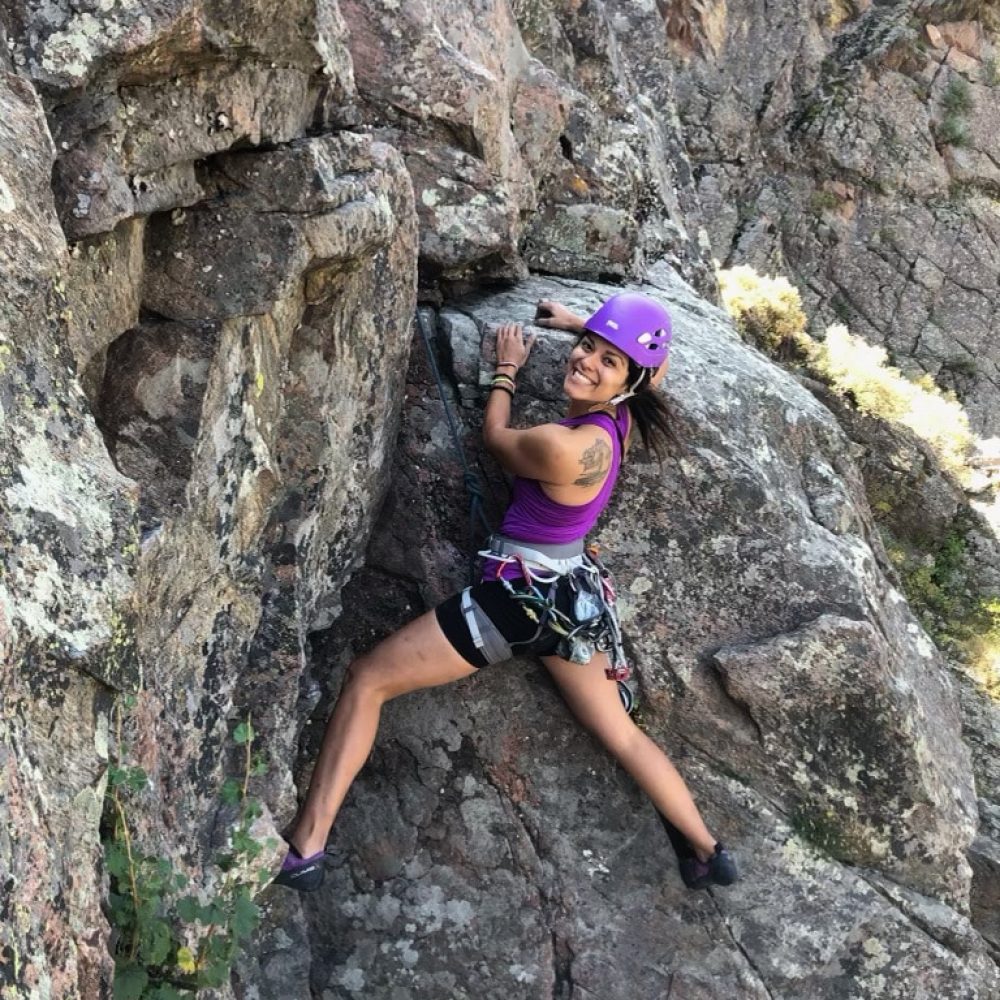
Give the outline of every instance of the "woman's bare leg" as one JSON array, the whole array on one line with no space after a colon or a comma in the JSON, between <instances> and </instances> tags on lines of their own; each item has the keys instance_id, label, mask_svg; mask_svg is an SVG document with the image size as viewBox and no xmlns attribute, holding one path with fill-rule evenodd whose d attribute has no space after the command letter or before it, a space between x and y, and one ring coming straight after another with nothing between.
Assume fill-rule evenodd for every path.
<instances>
[{"instance_id":1,"label":"woman's bare leg","mask_svg":"<svg viewBox=\"0 0 1000 1000\"><path fill-rule=\"evenodd\" d=\"M353 780L369 756L375 740L382 705L392 698L408 692L453 681L477 672L475 668L457 653L440 629L435 613L431 610L389 637L349 666L340 695L326 728L305 801L287 837L303 858L324 850L330 828Z\"/></svg>"},{"instance_id":2,"label":"woman's bare leg","mask_svg":"<svg viewBox=\"0 0 1000 1000\"><path fill-rule=\"evenodd\" d=\"M615 683L606 678L607 657L598 653L589 664L577 664L555 656L542 657L543 662L555 680L574 715L613 755L646 793L660 812L685 836L700 859L704 862L713 852L717 840L706 827L683 779L660 747L636 726L624 709Z\"/></svg>"}]
</instances>

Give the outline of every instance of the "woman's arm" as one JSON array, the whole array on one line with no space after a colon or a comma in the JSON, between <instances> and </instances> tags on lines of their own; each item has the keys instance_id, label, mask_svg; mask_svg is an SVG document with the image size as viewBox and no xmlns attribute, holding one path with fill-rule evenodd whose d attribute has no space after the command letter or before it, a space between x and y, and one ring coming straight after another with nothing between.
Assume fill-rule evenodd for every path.
<instances>
[{"instance_id":1,"label":"woman's arm","mask_svg":"<svg viewBox=\"0 0 1000 1000\"><path fill-rule=\"evenodd\" d=\"M538 326L578 333L582 333L585 328L585 319L573 313L560 303L553 300L540 300L537 304L535 322Z\"/></svg>"},{"instance_id":2,"label":"woman's arm","mask_svg":"<svg viewBox=\"0 0 1000 1000\"><path fill-rule=\"evenodd\" d=\"M556 485L576 484L596 460L595 454L603 448L610 454L610 447L604 439L609 437L606 431L592 425L573 429L549 422L523 431L509 427L512 395L504 375L515 377L527 359L534 342L533 336L525 340L520 325L508 324L498 328L496 345L497 375L501 376L489 393L483 420L483 436L486 447L508 471L516 475Z\"/></svg>"}]
</instances>

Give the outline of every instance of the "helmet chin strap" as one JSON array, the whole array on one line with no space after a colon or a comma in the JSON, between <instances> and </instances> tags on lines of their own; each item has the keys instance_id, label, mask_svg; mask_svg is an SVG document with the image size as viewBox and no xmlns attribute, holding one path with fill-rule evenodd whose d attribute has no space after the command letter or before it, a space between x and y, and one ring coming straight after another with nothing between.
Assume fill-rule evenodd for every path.
<instances>
[{"instance_id":1,"label":"helmet chin strap","mask_svg":"<svg viewBox=\"0 0 1000 1000\"><path fill-rule=\"evenodd\" d=\"M644 368L640 373L633 385L629 387L626 391L615 396L604 405L616 405L636 395L636 392L647 376L647 372Z\"/></svg>"},{"instance_id":2,"label":"helmet chin strap","mask_svg":"<svg viewBox=\"0 0 1000 1000\"><path fill-rule=\"evenodd\" d=\"M611 398L605 405L612 406L617 405L629 398L634 397L635 392L631 390L620 394L619 394Z\"/></svg>"}]
</instances>

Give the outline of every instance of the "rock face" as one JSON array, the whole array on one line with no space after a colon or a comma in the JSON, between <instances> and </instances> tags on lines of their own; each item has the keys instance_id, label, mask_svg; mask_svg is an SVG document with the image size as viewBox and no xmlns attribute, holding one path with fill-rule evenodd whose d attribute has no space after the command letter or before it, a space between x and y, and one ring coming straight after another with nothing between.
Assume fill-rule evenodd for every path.
<instances>
[{"instance_id":1,"label":"rock face","mask_svg":"<svg viewBox=\"0 0 1000 1000\"><path fill-rule=\"evenodd\" d=\"M895 362L911 375L929 374L963 400L978 431L993 434L998 431L997 275L1000 271L997 153L998 25L993 7L970 3L874 4L867 2L736 5L719 0L651 4L553 1L513 5L528 49L605 108L635 83L657 111L658 147L669 154L680 223L690 233L707 230L713 257L728 265L745 264L794 277L819 333L834 320L889 349Z\"/></svg>"},{"instance_id":2,"label":"rock face","mask_svg":"<svg viewBox=\"0 0 1000 1000\"><path fill-rule=\"evenodd\" d=\"M736 12L722 4L691 5L693 29L703 36L716 26L715 40L679 52L674 88L714 254L721 260L794 275L816 323L845 322L868 341L883 343L908 374L928 373L963 400L978 431L995 435L999 425L996 280L1000 269L1000 230L995 205L997 186L997 56L995 12L972 4L885 5L864 3L772 5Z\"/></svg>"},{"instance_id":3,"label":"rock face","mask_svg":"<svg viewBox=\"0 0 1000 1000\"><path fill-rule=\"evenodd\" d=\"M136 490L112 465L75 378L66 327L66 300L58 273L68 257L48 185L53 153L40 102L26 81L0 69L0 280L4 289L0 320L0 537L4 554L0 590L0 799L4 807L0 842L0 982L4 991L23 996L100 996L109 994L112 968L99 885L91 874L100 866L99 824L107 759L108 691L131 681L134 669L121 646L121 623L130 602Z\"/></svg>"},{"instance_id":4,"label":"rock face","mask_svg":"<svg viewBox=\"0 0 1000 1000\"><path fill-rule=\"evenodd\" d=\"M139 652L148 670L138 708L146 766L156 785L177 791L150 816L144 833L180 868L195 875L225 838L227 816L216 805L223 777L233 771L231 729L240 718L252 717L259 749L271 764L258 789L270 807L286 815L292 807L287 768L295 747L294 715L308 632L328 625L340 611L340 590L358 558L358 539L366 537L385 484L386 464L395 433L414 301L416 233L411 191L397 154L363 136L304 141L263 156L250 172L238 156L221 167L246 193L222 228L195 209L164 234L145 271L143 295L169 323L140 325L120 355L110 352L101 413L113 413L118 461L150 480L147 537L137 580ZM178 815L200 819L182 845L171 832ZM236 265L233 248L252 231L255 251ZM169 465L173 481L155 476ZM156 336L158 352L141 348ZM112 381L110 364L123 364Z\"/></svg>"},{"instance_id":5,"label":"rock face","mask_svg":"<svg viewBox=\"0 0 1000 1000\"><path fill-rule=\"evenodd\" d=\"M681 199L690 192L690 177L682 147L673 138L670 106L660 105L625 52L616 52L600 101L579 83L568 52L560 52L556 71L529 55L506 2L409 4L402 9L367 0L342 2L359 94L359 113L385 139L402 150L414 182L421 223L421 263L426 277L462 283L469 275L509 279L525 275L525 265L556 274L624 277L638 273L648 262L671 254L677 265L707 288L713 286L696 233L685 229Z\"/></svg>"},{"instance_id":6,"label":"rock face","mask_svg":"<svg viewBox=\"0 0 1000 1000\"><path fill-rule=\"evenodd\" d=\"M4 649L3 797L13 830L36 833L3 840L3 983L34 997L110 997L112 968L98 835L109 750L145 770L151 783L130 817L137 849L166 859L210 899L219 871L209 864L229 836L232 817L218 802L223 779L234 771L233 725L252 715L259 752L276 763L260 786L269 806L289 812L294 710L307 633L330 624L384 491L387 458L395 437L415 297L417 230L410 180L396 151L359 133L301 136L313 112L278 92L273 109L257 96L268 88L247 64L184 75L189 87L161 75L184 64L184 53L165 51L168 65L137 67L132 49L96 50L120 37L107 25L81 71L93 89L56 121L58 165L38 97L24 78L4 73L3 150L4 301L2 371L5 568L2 606ZM112 65L140 89L146 119L91 119ZM199 100L222 101L229 124L209 126L210 143L173 134ZM119 731L110 718L112 694L139 686L136 703ZM96 158L85 184L66 181L75 153ZM247 141L277 144L247 161L245 153L208 154ZM314 72L317 52L296 35L294 48ZM78 112L89 126L71 142L63 131ZM254 831L263 841L276 833L267 808ZM245 90L246 109L219 83L224 77ZM29 66L48 88L69 84ZM79 240L68 249L56 215L59 206L64 230ZM188 15L174 9L171 31ZM284 52L272 37L269 60ZM117 179L131 173L126 197ZM128 100L122 86L107 101Z\"/></svg>"},{"instance_id":7,"label":"rock face","mask_svg":"<svg viewBox=\"0 0 1000 1000\"><path fill-rule=\"evenodd\" d=\"M275 864L330 702L351 655L463 584L470 542L462 471L424 354L410 351L418 283L433 304L440 360L494 518L507 500L503 477L476 449L491 325L530 318L537 297L555 297L586 313L620 281L644 276L677 316L677 354L668 385L681 444L662 467L634 454L600 533L622 584L623 616L642 691L642 725L677 758L713 825L741 852L746 879L730 891L693 896L681 888L653 810L569 717L538 664L518 663L388 706L376 753L335 826L329 884L314 899L263 892L264 922L220 996L353 998L618 996L983 998L998 996L996 903L1000 881L996 709L951 675L896 589L866 502L852 444L824 405L740 340L712 303L711 254L785 265L808 281L817 315L850 308L856 328L953 382L989 428L996 281L990 24L957 4L910 16L897 5L744 9L724 4L420 2L69 4L6 4L0 16L0 705L0 996L86 1000L112 996L112 938L100 838L109 760L120 757L149 775L129 817L136 846L169 862L204 900L216 893L234 818L219 789L243 767L233 730L252 718L262 813L252 832L267 848L244 875L251 880ZM566 337L545 335L520 379L519 418L552 419ZM934 493L934 524L958 502L943 488ZM977 370L947 362L959 349L976 357Z\"/></svg>"}]
</instances>

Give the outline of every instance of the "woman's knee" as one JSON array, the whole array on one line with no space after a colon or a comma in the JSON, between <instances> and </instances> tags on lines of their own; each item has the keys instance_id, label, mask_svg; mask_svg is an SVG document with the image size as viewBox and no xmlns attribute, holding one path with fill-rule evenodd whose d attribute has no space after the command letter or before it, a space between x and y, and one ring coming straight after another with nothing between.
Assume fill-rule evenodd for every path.
<instances>
[{"instance_id":1,"label":"woman's knee","mask_svg":"<svg viewBox=\"0 0 1000 1000\"><path fill-rule=\"evenodd\" d=\"M350 693L357 697L382 703L423 686L413 675L412 665L399 655L397 646L390 641L384 641L370 651L355 659L346 670L342 693Z\"/></svg>"},{"instance_id":2,"label":"woman's knee","mask_svg":"<svg viewBox=\"0 0 1000 1000\"><path fill-rule=\"evenodd\" d=\"M346 669L341 690L341 698L346 695L369 700L376 700L381 703L390 699L393 695L390 682L383 665L372 653L366 653L352 661Z\"/></svg>"},{"instance_id":3,"label":"woman's knee","mask_svg":"<svg viewBox=\"0 0 1000 1000\"><path fill-rule=\"evenodd\" d=\"M644 735L623 709L619 716L617 712L597 714L579 719L583 725L613 756L620 758L628 755Z\"/></svg>"}]
</instances>

